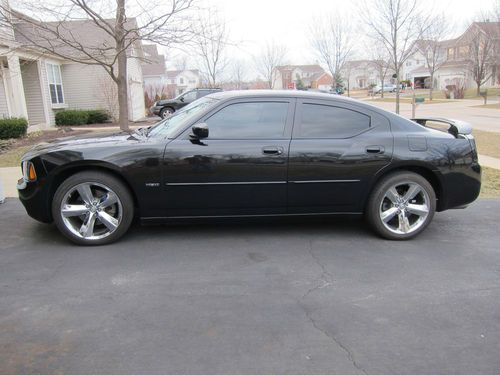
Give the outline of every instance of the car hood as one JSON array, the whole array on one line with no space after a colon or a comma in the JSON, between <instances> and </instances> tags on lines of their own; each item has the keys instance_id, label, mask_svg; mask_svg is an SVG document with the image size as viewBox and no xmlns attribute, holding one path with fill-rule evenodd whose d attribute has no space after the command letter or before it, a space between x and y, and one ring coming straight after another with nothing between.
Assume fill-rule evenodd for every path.
<instances>
[{"instance_id":1,"label":"car hood","mask_svg":"<svg viewBox=\"0 0 500 375\"><path fill-rule=\"evenodd\" d=\"M139 141L141 137L135 133L123 132L107 132L103 133L99 132L93 132L88 134L65 137L41 143L35 146L22 156L22 160L27 160L42 154L65 150L71 150L89 147L110 147L126 143Z\"/></svg>"}]
</instances>

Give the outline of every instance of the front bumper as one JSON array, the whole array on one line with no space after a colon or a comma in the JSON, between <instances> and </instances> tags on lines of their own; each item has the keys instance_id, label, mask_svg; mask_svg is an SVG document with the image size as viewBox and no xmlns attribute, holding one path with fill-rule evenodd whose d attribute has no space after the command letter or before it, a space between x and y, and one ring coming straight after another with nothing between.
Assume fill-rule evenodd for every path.
<instances>
[{"instance_id":1,"label":"front bumper","mask_svg":"<svg viewBox=\"0 0 500 375\"><path fill-rule=\"evenodd\" d=\"M19 198L29 216L38 221L46 223L53 222L50 207L50 202L47 185L45 179L41 179L34 182L28 182L22 177L18 182L17 187Z\"/></svg>"},{"instance_id":2,"label":"front bumper","mask_svg":"<svg viewBox=\"0 0 500 375\"><path fill-rule=\"evenodd\" d=\"M164 107L158 106L155 106L151 107L149 111L151 111L149 112L155 115L159 115L161 111L161 109Z\"/></svg>"}]
</instances>

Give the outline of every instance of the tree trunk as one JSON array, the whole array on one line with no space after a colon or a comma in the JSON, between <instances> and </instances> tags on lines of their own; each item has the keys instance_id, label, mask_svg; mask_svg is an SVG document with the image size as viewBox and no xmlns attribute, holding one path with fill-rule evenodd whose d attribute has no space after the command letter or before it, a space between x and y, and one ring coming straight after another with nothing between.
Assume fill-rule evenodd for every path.
<instances>
[{"instance_id":1,"label":"tree trunk","mask_svg":"<svg viewBox=\"0 0 500 375\"><path fill-rule=\"evenodd\" d=\"M480 92L481 82L476 82L477 86L476 96L480 96Z\"/></svg>"},{"instance_id":2,"label":"tree trunk","mask_svg":"<svg viewBox=\"0 0 500 375\"><path fill-rule=\"evenodd\" d=\"M129 116L128 93L127 70L127 57L125 52L118 57L118 78L117 87L118 93L119 115L119 125L121 130L125 131L129 131Z\"/></svg>"},{"instance_id":3,"label":"tree trunk","mask_svg":"<svg viewBox=\"0 0 500 375\"><path fill-rule=\"evenodd\" d=\"M382 79L381 84L381 97L383 100L384 96L384 79Z\"/></svg>"},{"instance_id":4,"label":"tree trunk","mask_svg":"<svg viewBox=\"0 0 500 375\"><path fill-rule=\"evenodd\" d=\"M432 101L433 99L433 87L434 81L433 76L434 78L433 74L431 74L430 79L431 82L429 92L429 100Z\"/></svg>"},{"instance_id":5,"label":"tree trunk","mask_svg":"<svg viewBox=\"0 0 500 375\"><path fill-rule=\"evenodd\" d=\"M397 69L396 72L396 111L395 109L396 114L399 114L400 110L400 95L399 76L399 69ZM383 88L382 89L383 91Z\"/></svg>"},{"instance_id":6,"label":"tree trunk","mask_svg":"<svg viewBox=\"0 0 500 375\"><path fill-rule=\"evenodd\" d=\"M116 81L118 94L119 116L119 125L121 130L125 131L129 131L128 98L127 60L127 54L125 48L125 41L124 37L125 33L124 24L126 19L125 12L125 0L117 0L116 20L115 29L115 36L118 70L118 75Z\"/></svg>"}]
</instances>

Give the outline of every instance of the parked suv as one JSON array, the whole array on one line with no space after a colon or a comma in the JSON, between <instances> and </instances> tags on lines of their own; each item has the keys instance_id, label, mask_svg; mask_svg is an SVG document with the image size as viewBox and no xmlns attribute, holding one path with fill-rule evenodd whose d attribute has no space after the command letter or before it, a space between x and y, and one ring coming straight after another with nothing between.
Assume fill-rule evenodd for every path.
<instances>
[{"instance_id":1,"label":"parked suv","mask_svg":"<svg viewBox=\"0 0 500 375\"><path fill-rule=\"evenodd\" d=\"M221 91L223 90L219 88L215 88L211 89L196 89L185 92L176 97L177 98L161 100L154 103L153 107L150 108L150 112L163 118L167 118L176 111L185 106L189 104L195 100L205 96L209 94Z\"/></svg>"}]
</instances>

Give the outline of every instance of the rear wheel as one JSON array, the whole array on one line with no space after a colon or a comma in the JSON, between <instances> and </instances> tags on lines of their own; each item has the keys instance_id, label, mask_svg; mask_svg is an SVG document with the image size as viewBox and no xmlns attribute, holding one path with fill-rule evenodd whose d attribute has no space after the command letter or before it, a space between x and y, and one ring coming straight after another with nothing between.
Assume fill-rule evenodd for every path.
<instances>
[{"instance_id":1,"label":"rear wheel","mask_svg":"<svg viewBox=\"0 0 500 375\"><path fill-rule=\"evenodd\" d=\"M88 171L75 174L63 182L56 191L52 204L52 213L56 225L63 234L72 241L80 245L100 245L112 242L121 237L128 230L133 218L133 200L131 194L121 181L106 173L94 171Z\"/></svg>"},{"instance_id":2,"label":"rear wheel","mask_svg":"<svg viewBox=\"0 0 500 375\"><path fill-rule=\"evenodd\" d=\"M436 206L436 198L434 190L428 181L420 175L410 172L400 172L388 176L378 183L374 189L369 200L367 210L367 218L374 230L380 235L385 238L393 240L406 240L414 237L424 230L431 221L435 212Z\"/></svg>"}]
</instances>

